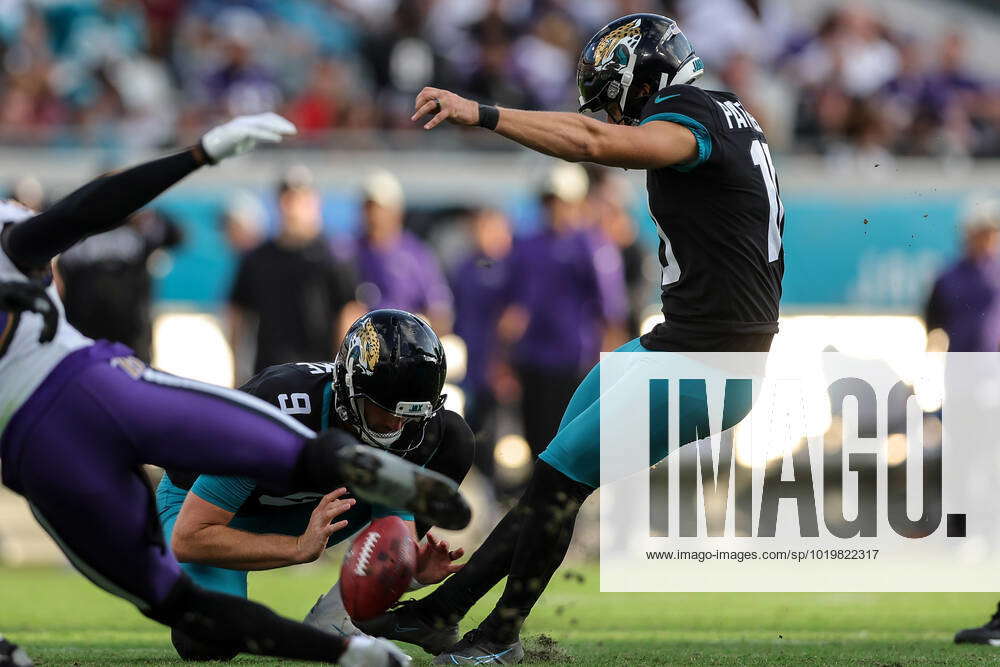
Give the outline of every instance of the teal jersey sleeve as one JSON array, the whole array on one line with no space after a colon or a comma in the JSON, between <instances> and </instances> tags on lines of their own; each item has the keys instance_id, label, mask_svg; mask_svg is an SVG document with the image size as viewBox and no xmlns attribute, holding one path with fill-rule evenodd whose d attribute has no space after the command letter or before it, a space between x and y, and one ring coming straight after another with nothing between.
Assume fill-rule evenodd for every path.
<instances>
[{"instance_id":1,"label":"teal jersey sleeve","mask_svg":"<svg viewBox=\"0 0 1000 667\"><path fill-rule=\"evenodd\" d=\"M397 516L406 521L413 521L414 519L412 514L407 512L396 510L379 505L372 505L371 512L372 520L389 516Z\"/></svg>"},{"instance_id":2,"label":"teal jersey sleeve","mask_svg":"<svg viewBox=\"0 0 1000 667\"><path fill-rule=\"evenodd\" d=\"M209 475L200 475L192 486L190 491L203 500L230 512L236 513L251 494L257 484L252 478Z\"/></svg>"},{"instance_id":3,"label":"teal jersey sleeve","mask_svg":"<svg viewBox=\"0 0 1000 667\"><path fill-rule=\"evenodd\" d=\"M664 121L682 125L691 131L697 143L697 155L691 162L672 166L676 171L689 172L709 161L718 147L714 137L716 125L714 102L705 95L703 91L688 85L676 85L665 88L651 96L641 115L640 125L655 121Z\"/></svg>"}]
</instances>

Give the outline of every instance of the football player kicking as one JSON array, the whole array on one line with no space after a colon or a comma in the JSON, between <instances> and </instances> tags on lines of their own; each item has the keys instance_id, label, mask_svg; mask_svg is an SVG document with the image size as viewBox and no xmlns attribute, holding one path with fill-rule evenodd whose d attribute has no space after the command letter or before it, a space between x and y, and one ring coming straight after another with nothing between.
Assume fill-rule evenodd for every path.
<instances>
[{"instance_id":1,"label":"football player kicking","mask_svg":"<svg viewBox=\"0 0 1000 667\"><path fill-rule=\"evenodd\" d=\"M674 21L658 15L636 14L617 19L598 32L584 48L577 71L582 111L605 111L609 124L579 114L526 111L482 105L442 89L424 88L416 98L414 121L432 115L423 127L431 129L446 121L460 125L484 127L533 150L570 161L588 161L609 166L646 170L649 205L659 233L664 321L646 335L623 346L618 351L702 351L767 352L776 332L783 266L781 242L784 215L766 138L759 124L732 93L708 91L689 85L703 74L703 64ZM540 455L527 491L460 571L425 598L358 626L370 633L413 642L438 655L438 664L516 663L524 657L519 637L521 626L564 557L572 535L578 508L600 483L599 365L587 376L570 401L554 439ZM457 642L457 623L472 605L507 575L507 582L499 602L482 623Z\"/></svg>"},{"instance_id":2,"label":"football player kicking","mask_svg":"<svg viewBox=\"0 0 1000 667\"><path fill-rule=\"evenodd\" d=\"M409 659L389 643L362 637L348 639L279 617L266 608L242 598L206 591L192 584L165 545L142 465L149 462L165 468L247 476L281 489L312 489L325 494L346 483L359 498L411 512L439 526L460 527L468 523L470 511L452 480L362 444L350 433L334 428L319 436L271 405L247 394L180 378L144 366L125 346L87 339L68 324L51 280L50 260L85 237L119 226L128 216L193 171L295 132L294 126L275 114L240 117L207 132L198 144L187 150L98 178L38 215L12 203L0 203L0 455L3 484L27 498L34 515L76 567L96 585L135 604L142 613L191 637L244 652L353 665L398 665Z\"/></svg>"},{"instance_id":3,"label":"football player kicking","mask_svg":"<svg viewBox=\"0 0 1000 667\"><path fill-rule=\"evenodd\" d=\"M334 363L292 363L266 368L240 389L271 403L317 433L332 428L350 432L367 444L444 475L460 484L474 460L474 434L461 416L442 407L446 365L443 347L435 332L420 318L400 310L377 310L360 317L349 330ZM415 539L428 538L418 551L418 569L411 588L437 583L460 568L452 562L465 554L430 534L430 522L414 520L412 514L343 497L344 488L325 495L304 487L287 492L250 478L224 477L169 470L157 489L157 502L165 535L185 573L205 589L246 597L248 571L270 569L314 561L328 548L363 528L372 518L396 514L409 524ZM358 634L342 604L339 582L310 610L305 623L347 636ZM180 657L193 660L230 659L234 653L231 648L216 649L174 630L172 640Z\"/></svg>"}]
</instances>

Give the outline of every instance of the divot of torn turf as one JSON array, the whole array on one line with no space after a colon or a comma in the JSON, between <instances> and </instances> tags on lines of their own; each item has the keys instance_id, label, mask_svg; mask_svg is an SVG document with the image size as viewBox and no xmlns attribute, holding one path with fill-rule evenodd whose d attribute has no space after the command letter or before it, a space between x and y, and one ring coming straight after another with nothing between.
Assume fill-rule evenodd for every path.
<instances>
[{"instance_id":1,"label":"divot of torn turf","mask_svg":"<svg viewBox=\"0 0 1000 667\"><path fill-rule=\"evenodd\" d=\"M555 639L544 633L528 639L525 646L525 662L530 663L551 663L555 662L564 663L573 661L573 656L564 651Z\"/></svg>"}]
</instances>

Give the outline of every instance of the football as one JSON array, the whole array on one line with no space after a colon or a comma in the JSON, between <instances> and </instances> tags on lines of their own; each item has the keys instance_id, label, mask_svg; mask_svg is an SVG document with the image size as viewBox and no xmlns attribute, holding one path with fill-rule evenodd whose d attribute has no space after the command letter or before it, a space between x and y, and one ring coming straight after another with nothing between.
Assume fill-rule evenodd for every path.
<instances>
[{"instance_id":1,"label":"football","mask_svg":"<svg viewBox=\"0 0 1000 667\"><path fill-rule=\"evenodd\" d=\"M342 564L340 579L342 600L351 618L362 621L373 618L383 613L402 596L409 586L416 569L416 545L402 519L396 516L389 516L375 520L355 538Z\"/></svg>"}]
</instances>

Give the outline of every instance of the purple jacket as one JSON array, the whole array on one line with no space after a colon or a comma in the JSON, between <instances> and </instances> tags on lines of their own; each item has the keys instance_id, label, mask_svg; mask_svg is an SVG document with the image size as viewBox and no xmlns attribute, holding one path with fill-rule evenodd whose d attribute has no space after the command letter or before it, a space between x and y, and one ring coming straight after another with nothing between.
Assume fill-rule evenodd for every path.
<instances>
[{"instance_id":1,"label":"purple jacket","mask_svg":"<svg viewBox=\"0 0 1000 667\"><path fill-rule=\"evenodd\" d=\"M956 263L939 276L934 285L927 307L925 316L928 330L943 328L949 336L949 350L960 352L997 351L1000 346L1000 263L995 260L975 261L965 259Z\"/></svg>"},{"instance_id":2,"label":"purple jacket","mask_svg":"<svg viewBox=\"0 0 1000 667\"><path fill-rule=\"evenodd\" d=\"M454 273L452 284L455 298L455 332L465 341L467 348L467 371L464 386L474 392L485 386L490 365L497 351L497 325L500 317L510 301L511 271L510 257L494 262L490 261L481 254L476 253L465 259Z\"/></svg>"},{"instance_id":3,"label":"purple jacket","mask_svg":"<svg viewBox=\"0 0 1000 667\"><path fill-rule=\"evenodd\" d=\"M433 309L452 309L452 295L435 256L418 238L408 232L404 231L396 244L389 248L374 248L363 238L357 242L354 257L361 285L359 289L361 299L369 309L392 308L425 313Z\"/></svg>"},{"instance_id":4,"label":"purple jacket","mask_svg":"<svg viewBox=\"0 0 1000 667\"><path fill-rule=\"evenodd\" d=\"M623 323L627 315L627 299L621 255L617 248L596 231L574 230L561 235L547 230L534 236L517 241L513 252L511 276L512 282L511 293L513 301L527 309L530 319L527 330L515 349L514 356L518 363L565 372L584 372L598 361L605 325Z\"/></svg>"}]
</instances>

